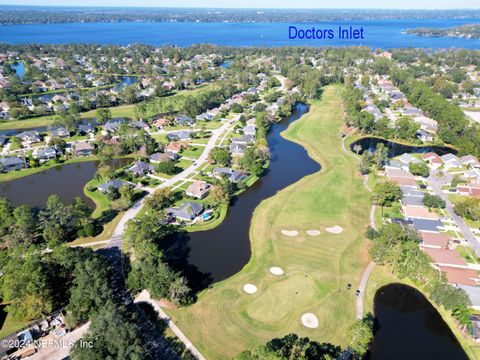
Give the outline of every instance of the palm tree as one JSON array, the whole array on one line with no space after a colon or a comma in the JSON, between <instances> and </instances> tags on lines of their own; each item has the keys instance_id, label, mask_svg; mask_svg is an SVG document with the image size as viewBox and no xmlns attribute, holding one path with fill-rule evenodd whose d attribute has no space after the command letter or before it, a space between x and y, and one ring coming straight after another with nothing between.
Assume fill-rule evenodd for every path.
<instances>
[{"instance_id":1,"label":"palm tree","mask_svg":"<svg viewBox=\"0 0 480 360\"><path fill-rule=\"evenodd\" d=\"M471 330L472 326L471 317L473 313L472 309L467 306L462 304L462 305L458 306L453 312L454 317L456 318L463 327L463 331L465 331L465 329Z\"/></svg>"}]
</instances>

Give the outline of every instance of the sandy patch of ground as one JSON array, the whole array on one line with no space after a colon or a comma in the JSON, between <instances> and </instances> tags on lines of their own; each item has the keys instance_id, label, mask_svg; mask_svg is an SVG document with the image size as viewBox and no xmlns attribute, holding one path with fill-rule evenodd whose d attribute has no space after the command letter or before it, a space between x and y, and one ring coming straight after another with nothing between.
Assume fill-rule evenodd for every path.
<instances>
[{"instance_id":1,"label":"sandy patch of ground","mask_svg":"<svg viewBox=\"0 0 480 360\"><path fill-rule=\"evenodd\" d=\"M298 231L294 230L288 230L282 229L281 232L284 236L293 237L297 236L299 234Z\"/></svg>"},{"instance_id":2,"label":"sandy patch of ground","mask_svg":"<svg viewBox=\"0 0 480 360\"><path fill-rule=\"evenodd\" d=\"M337 225L332 227L326 228L326 231L333 234L339 234L343 232L343 228L340 226Z\"/></svg>"},{"instance_id":3,"label":"sandy patch of ground","mask_svg":"<svg viewBox=\"0 0 480 360\"><path fill-rule=\"evenodd\" d=\"M248 294L253 294L257 292L257 287L255 285L251 284L245 284L243 287L244 292L246 292Z\"/></svg>"},{"instance_id":4,"label":"sandy patch of ground","mask_svg":"<svg viewBox=\"0 0 480 360\"><path fill-rule=\"evenodd\" d=\"M311 229L306 231L307 235L314 237L315 236L319 236L321 232L320 231L315 229Z\"/></svg>"},{"instance_id":5,"label":"sandy patch of ground","mask_svg":"<svg viewBox=\"0 0 480 360\"><path fill-rule=\"evenodd\" d=\"M301 321L304 326L308 328L317 328L319 324L318 319L313 313L306 313L301 316Z\"/></svg>"},{"instance_id":6,"label":"sandy patch of ground","mask_svg":"<svg viewBox=\"0 0 480 360\"><path fill-rule=\"evenodd\" d=\"M283 275L284 275L284 271L279 267L272 267L269 269L271 274L274 275L278 276Z\"/></svg>"}]
</instances>

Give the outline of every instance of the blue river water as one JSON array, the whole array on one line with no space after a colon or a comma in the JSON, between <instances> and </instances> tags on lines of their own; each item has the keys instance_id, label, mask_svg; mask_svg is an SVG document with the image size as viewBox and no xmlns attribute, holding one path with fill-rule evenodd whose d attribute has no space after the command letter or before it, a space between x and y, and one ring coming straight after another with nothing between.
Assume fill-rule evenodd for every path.
<instances>
[{"instance_id":1,"label":"blue river water","mask_svg":"<svg viewBox=\"0 0 480 360\"><path fill-rule=\"evenodd\" d=\"M155 45L171 44L184 47L193 44L204 43L233 46L346 46L361 45L382 49L408 47L431 48L459 48L480 49L480 39L473 39L438 37L422 37L406 34L405 29L421 27L434 27L438 28L451 27L469 23L478 23L478 19L397 19L395 20L365 20L307 23L297 24L291 23L186 23L164 22L86 23L12 25L0 26L0 42L13 44L28 43L62 44L69 43L91 43L124 45L136 43ZM313 27L317 29L331 29L338 33L338 26L364 28L364 39L340 40L337 36L330 40L289 39L289 26L305 29Z\"/></svg>"}]
</instances>

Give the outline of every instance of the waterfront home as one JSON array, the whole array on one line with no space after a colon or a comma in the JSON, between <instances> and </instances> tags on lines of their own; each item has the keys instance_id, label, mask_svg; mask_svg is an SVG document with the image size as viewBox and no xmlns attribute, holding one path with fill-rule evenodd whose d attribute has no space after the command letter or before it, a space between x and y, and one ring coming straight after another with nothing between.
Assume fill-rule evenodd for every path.
<instances>
[{"instance_id":1,"label":"waterfront home","mask_svg":"<svg viewBox=\"0 0 480 360\"><path fill-rule=\"evenodd\" d=\"M215 167L213 170L213 175L218 178L221 178L222 176L226 176L229 180L230 181L234 183L245 180L248 176L246 173L235 170L229 168L219 167Z\"/></svg>"},{"instance_id":2,"label":"waterfront home","mask_svg":"<svg viewBox=\"0 0 480 360\"><path fill-rule=\"evenodd\" d=\"M173 141L181 140L183 141L190 140L191 136L191 132L189 131L176 131L174 132L168 133L167 136L168 140Z\"/></svg>"},{"instance_id":3,"label":"waterfront home","mask_svg":"<svg viewBox=\"0 0 480 360\"><path fill-rule=\"evenodd\" d=\"M184 142L180 141L172 141L165 147L166 151L172 153L176 154L180 152L182 149L187 148L188 145Z\"/></svg>"},{"instance_id":4,"label":"waterfront home","mask_svg":"<svg viewBox=\"0 0 480 360\"><path fill-rule=\"evenodd\" d=\"M51 130L51 136L54 137L68 137L70 136L70 132L65 128L63 127L59 127Z\"/></svg>"},{"instance_id":5,"label":"waterfront home","mask_svg":"<svg viewBox=\"0 0 480 360\"><path fill-rule=\"evenodd\" d=\"M385 173L386 177L390 179L393 178L403 178L410 179L414 180L415 178L412 174L404 170L400 169L390 168L386 168Z\"/></svg>"},{"instance_id":6,"label":"waterfront home","mask_svg":"<svg viewBox=\"0 0 480 360\"><path fill-rule=\"evenodd\" d=\"M245 152L246 148L246 145L242 144L235 143L231 143L229 147L230 154L233 156L243 156Z\"/></svg>"},{"instance_id":7,"label":"waterfront home","mask_svg":"<svg viewBox=\"0 0 480 360\"><path fill-rule=\"evenodd\" d=\"M171 161L173 160L171 154L158 152L151 155L150 158L149 158L152 163L159 163ZM174 155L178 157L178 155L174 154L172 155Z\"/></svg>"},{"instance_id":8,"label":"waterfront home","mask_svg":"<svg viewBox=\"0 0 480 360\"><path fill-rule=\"evenodd\" d=\"M21 133L16 135L16 137L20 139L23 143L28 144L37 143L41 141L41 138L38 132L39 131L25 131Z\"/></svg>"},{"instance_id":9,"label":"waterfront home","mask_svg":"<svg viewBox=\"0 0 480 360\"><path fill-rule=\"evenodd\" d=\"M55 148L51 147L44 147L46 148L41 148L36 151L33 156L40 161L46 161L57 158L57 152Z\"/></svg>"},{"instance_id":10,"label":"waterfront home","mask_svg":"<svg viewBox=\"0 0 480 360\"><path fill-rule=\"evenodd\" d=\"M95 133L95 126L92 124L87 122L78 125L78 132L81 134L91 134Z\"/></svg>"},{"instance_id":11,"label":"waterfront home","mask_svg":"<svg viewBox=\"0 0 480 360\"><path fill-rule=\"evenodd\" d=\"M457 167L459 168L463 165L461 160L456 156L450 153L442 156L441 157L443 162L446 168L452 168Z\"/></svg>"},{"instance_id":12,"label":"waterfront home","mask_svg":"<svg viewBox=\"0 0 480 360\"><path fill-rule=\"evenodd\" d=\"M87 142L79 142L74 144L74 151L75 155L80 156L87 156L92 155L95 149L93 145Z\"/></svg>"},{"instance_id":13,"label":"waterfront home","mask_svg":"<svg viewBox=\"0 0 480 360\"><path fill-rule=\"evenodd\" d=\"M0 159L0 168L2 172L7 172L19 170L25 168L25 164L24 160L14 156L10 157L8 157Z\"/></svg>"},{"instance_id":14,"label":"waterfront home","mask_svg":"<svg viewBox=\"0 0 480 360\"><path fill-rule=\"evenodd\" d=\"M437 169L442 166L443 162L442 158L437 154L433 152L427 152L429 153L425 153L422 155L422 159L428 164L431 169Z\"/></svg>"},{"instance_id":15,"label":"waterfront home","mask_svg":"<svg viewBox=\"0 0 480 360\"><path fill-rule=\"evenodd\" d=\"M422 141L423 142L432 142L434 139L433 135L427 131L422 129L419 129L415 134L416 138Z\"/></svg>"},{"instance_id":16,"label":"waterfront home","mask_svg":"<svg viewBox=\"0 0 480 360\"><path fill-rule=\"evenodd\" d=\"M447 248L448 246L451 241L450 237L443 233L438 233L420 232L421 237L421 241L420 245L423 247L440 248Z\"/></svg>"},{"instance_id":17,"label":"waterfront home","mask_svg":"<svg viewBox=\"0 0 480 360\"><path fill-rule=\"evenodd\" d=\"M116 179L112 180L110 180L100 185L99 185L97 189L101 192L105 194L114 190L118 190L123 186L132 186L132 185L124 181Z\"/></svg>"},{"instance_id":18,"label":"waterfront home","mask_svg":"<svg viewBox=\"0 0 480 360\"><path fill-rule=\"evenodd\" d=\"M398 161L406 165L408 165L411 163L416 163L420 162L419 160L414 157L410 154L409 153L405 153L398 157Z\"/></svg>"},{"instance_id":19,"label":"waterfront home","mask_svg":"<svg viewBox=\"0 0 480 360\"><path fill-rule=\"evenodd\" d=\"M166 210L167 214L177 219L185 221L191 221L201 214L204 209L203 204L190 201L185 201L187 202L182 203L180 207L171 207Z\"/></svg>"},{"instance_id":20,"label":"waterfront home","mask_svg":"<svg viewBox=\"0 0 480 360\"><path fill-rule=\"evenodd\" d=\"M189 185L186 191L186 195L192 197L199 199L202 199L207 196L211 188L211 185L204 181L198 180L195 181Z\"/></svg>"},{"instance_id":21,"label":"waterfront home","mask_svg":"<svg viewBox=\"0 0 480 360\"><path fill-rule=\"evenodd\" d=\"M155 168L151 165L142 161L139 160L135 162L133 166L128 169L129 172L131 172L137 176L142 176L155 170Z\"/></svg>"},{"instance_id":22,"label":"waterfront home","mask_svg":"<svg viewBox=\"0 0 480 360\"><path fill-rule=\"evenodd\" d=\"M195 120L190 117L186 115L181 115L179 116L175 116L174 120L175 122L176 123L181 126L189 126L195 124Z\"/></svg>"}]
</instances>

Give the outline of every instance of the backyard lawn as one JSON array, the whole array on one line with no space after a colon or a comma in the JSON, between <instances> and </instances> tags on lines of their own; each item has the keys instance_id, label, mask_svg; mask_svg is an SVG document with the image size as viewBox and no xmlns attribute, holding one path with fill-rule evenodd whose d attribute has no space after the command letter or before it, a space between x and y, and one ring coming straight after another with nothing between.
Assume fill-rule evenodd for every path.
<instances>
[{"instance_id":1,"label":"backyard lawn","mask_svg":"<svg viewBox=\"0 0 480 360\"><path fill-rule=\"evenodd\" d=\"M369 195L363 186L361 179L356 176L357 162L352 156L343 152L341 147L340 130L343 124L341 106L338 93L340 86L328 86L325 90L321 100L313 102L309 112L288 128L283 135L287 138L303 145L312 157L322 165L321 171L306 177L261 203L254 212L250 232L252 247L252 258L241 272L201 293L196 304L183 309L167 310L177 324L208 359L225 359L272 338L293 332L317 340L346 345L348 327L356 320L354 291L344 290L347 283L351 283L356 287L369 260L366 248L367 240L362 236L368 224ZM300 317L307 312L313 312L319 319L319 328L309 330L301 324ZM258 291L252 295L246 294L242 289L247 282L258 286ZM282 276L270 275L269 267L280 266L286 273ZM326 228L340 225L344 231L340 234L327 233ZM288 237L281 234L284 229L299 231L298 236ZM305 231L314 229L321 230L320 236L308 236Z\"/></svg>"}]
</instances>

